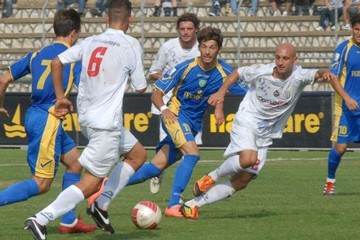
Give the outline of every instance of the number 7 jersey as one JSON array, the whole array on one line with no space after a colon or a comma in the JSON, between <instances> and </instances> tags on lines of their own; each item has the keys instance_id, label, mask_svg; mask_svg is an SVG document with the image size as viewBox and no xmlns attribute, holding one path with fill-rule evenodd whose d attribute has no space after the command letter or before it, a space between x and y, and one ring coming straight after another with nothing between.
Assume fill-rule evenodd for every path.
<instances>
[{"instance_id":1,"label":"number 7 jersey","mask_svg":"<svg viewBox=\"0 0 360 240\"><path fill-rule=\"evenodd\" d=\"M37 105L46 110L47 110L54 105L54 101L56 97L53 85L51 73L51 61L59 54L66 50L71 46L66 43L57 41L50 45L43 48L36 52L30 52L25 56L17 61L16 61L9 66L10 73L13 79L16 80L20 79L28 74L31 74L32 91L31 100L31 105ZM63 88L67 95L69 93L74 82L77 86L80 79L81 63L72 63L74 64L64 66L63 77Z\"/></svg>"}]
</instances>

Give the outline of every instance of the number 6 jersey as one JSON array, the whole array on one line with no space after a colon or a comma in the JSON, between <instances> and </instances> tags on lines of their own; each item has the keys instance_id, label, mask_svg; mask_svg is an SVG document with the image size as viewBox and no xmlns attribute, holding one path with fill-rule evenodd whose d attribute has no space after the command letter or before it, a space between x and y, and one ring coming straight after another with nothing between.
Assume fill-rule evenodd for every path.
<instances>
[{"instance_id":1,"label":"number 6 jersey","mask_svg":"<svg viewBox=\"0 0 360 240\"><path fill-rule=\"evenodd\" d=\"M131 76L131 85L136 91L147 87L147 83L144 74L141 56L142 52L140 44L135 38L127 35L122 31L108 28L104 33L87 38L74 47L59 55L59 59L64 64L78 61L82 59L82 70L77 101L80 125L100 129L120 129L122 125L122 110L123 98L129 76Z\"/></svg>"}]
</instances>

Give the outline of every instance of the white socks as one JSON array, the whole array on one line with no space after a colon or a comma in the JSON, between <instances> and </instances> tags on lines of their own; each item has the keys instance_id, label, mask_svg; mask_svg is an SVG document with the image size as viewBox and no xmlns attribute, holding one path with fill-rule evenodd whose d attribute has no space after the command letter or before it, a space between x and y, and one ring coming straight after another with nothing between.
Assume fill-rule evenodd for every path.
<instances>
[{"instance_id":1,"label":"white socks","mask_svg":"<svg viewBox=\"0 0 360 240\"><path fill-rule=\"evenodd\" d=\"M36 214L36 221L41 225L47 225L50 221L54 220L59 217L73 209L79 203L84 200L84 196L82 192L79 188L74 185L71 185L59 194L55 201L54 201L40 212Z\"/></svg>"},{"instance_id":2,"label":"white socks","mask_svg":"<svg viewBox=\"0 0 360 240\"><path fill-rule=\"evenodd\" d=\"M185 206L186 205L190 207L195 207L195 206L199 207L219 201L224 199L233 195L236 191L232 186L232 185L229 179L227 181L217 184L211 188L204 194L189 201L185 202Z\"/></svg>"},{"instance_id":3,"label":"white socks","mask_svg":"<svg viewBox=\"0 0 360 240\"><path fill-rule=\"evenodd\" d=\"M216 169L208 174L216 183L220 178L230 175L232 175L238 172L242 169L243 169L240 165L239 159L239 155L235 154L236 155L231 156L225 160L223 164L222 164Z\"/></svg>"},{"instance_id":4,"label":"white socks","mask_svg":"<svg viewBox=\"0 0 360 240\"><path fill-rule=\"evenodd\" d=\"M101 209L106 210L108 209L109 205L113 198L115 198L118 193L126 186L130 178L135 172L133 168L128 164L125 162L121 162L123 163L118 163L113 169L110 174L109 178L105 185L103 192L101 193L99 197L96 201Z\"/></svg>"}]
</instances>

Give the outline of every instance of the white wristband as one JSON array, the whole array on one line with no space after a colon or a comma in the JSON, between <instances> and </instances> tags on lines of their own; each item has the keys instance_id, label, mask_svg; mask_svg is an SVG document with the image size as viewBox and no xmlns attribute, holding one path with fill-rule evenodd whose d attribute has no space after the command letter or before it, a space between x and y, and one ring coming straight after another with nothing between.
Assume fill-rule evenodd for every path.
<instances>
[{"instance_id":1,"label":"white wristband","mask_svg":"<svg viewBox=\"0 0 360 240\"><path fill-rule=\"evenodd\" d=\"M166 109L167 109L169 108L165 105L164 105L160 107L160 111L162 112Z\"/></svg>"}]
</instances>

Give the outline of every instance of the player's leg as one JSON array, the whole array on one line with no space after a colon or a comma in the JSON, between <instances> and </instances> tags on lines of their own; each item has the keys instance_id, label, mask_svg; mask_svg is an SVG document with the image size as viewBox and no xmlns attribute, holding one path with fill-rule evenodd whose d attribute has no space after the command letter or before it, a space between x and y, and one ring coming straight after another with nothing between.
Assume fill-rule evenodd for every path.
<instances>
[{"instance_id":1,"label":"player's leg","mask_svg":"<svg viewBox=\"0 0 360 240\"><path fill-rule=\"evenodd\" d=\"M253 166L244 170L242 170L233 175L230 179L223 182L217 184L212 187L206 192L195 198L184 203L181 209L183 215L187 218L195 219L198 218L198 211L200 207L209 204L225 199L231 196L236 192L246 188L252 179L255 179L265 164L267 155L267 146L263 146L258 148L257 163Z\"/></svg>"},{"instance_id":2,"label":"player's leg","mask_svg":"<svg viewBox=\"0 0 360 240\"><path fill-rule=\"evenodd\" d=\"M121 140L118 146L119 153L126 158L123 162L119 162L112 170L108 179L101 193L89 207L87 211L90 216L96 221L99 226L109 233L113 233L114 231L110 223L107 211L111 202L117 195L127 184L129 180L140 166L142 166L146 159L146 152L143 146L138 141L129 131L122 127L121 136ZM102 220L107 219L107 222ZM101 213L101 216L98 214Z\"/></svg>"},{"instance_id":3,"label":"player's leg","mask_svg":"<svg viewBox=\"0 0 360 240\"><path fill-rule=\"evenodd\" d=\"M28 144L27 161L33 176L32 179L25 180L17 183L0 192L0 206L11 204L17 202L25 201L30 198L46 192L49 190L56 170L58 166L60 151L57 144L58 142L56 138L56 130L60 124L59 120L54 118L45 111L36 107L32 107L27 110L25 121L25 127L28 138Z\"/></svg>"},{"instance_id":4,"label":"player's leg","mask_svg":"<svg viewBox=\"0 0 360 240\"><path fill-rule=\"evenodd\" d=\"M180 212L180 200L182 192L184 191L189 181L192 174L193 170L197 163L200 158L199 153L198 147L195 142L195 138L196 132L192 131L191 123L187 122L187 119L184 119L179 116L176 123L172 124L165 123L164 125L166 130L169 134L175 147L179 149L183 155L183 158L176 170L172 186L170 198L169 203L165 211L165 216L176 217L182 217L182 214Z\"/></svg>"},{"instance_id":5,"label":"player's leg","mask_svg":"<svg viewBox=\"0 0 360 240\"><path fill-rule=\"evenodd\" d=\"M110 203L124 187L128 184L129 180L140 167L142 166L146 159L146 151L143 146L128 130L125 138L131 144L131 148L126 148L125 152L121 154L126 158L123 162L119 162L113 169L110 174L103 191L100 195L95 201L97 202L99 207L103 210L107 211ZM123 148L121 151L124 152ZM131 139L131 141L128 140Z\"/></svg>"},{"instance_id":6,"label":"player's leg","mask_svg":"<svg viewBox=\"0 0 360 240\"><path fill-rule=\"evenodd\" d=\"M62 141L62 151L63 155L61 161L65 165L66 169L63 176L62 186L62 190L64 190L70 186L75 184L79 182L81 178L82 167L78 161L80 154L73 140L67 135L63 129L61 129L62 133L61 137ZM58 228L59 233L63 234L70 233L86 233L91 232L97 229L97 226L94 224L89 224L84 222L80 217L76 217L75 208L70 211L66 213L62 216L61 221Z\"/></svg>"},{"instance_id":7,"label":"player's leg","mask_svg":"<svg viewBox=\"0 0 360 240\"><path fill-rule=\"evenodd\" d=\"M161 172L161 174L150 179L150 192L154 194L158 193L160 191L161 183L163 178L164 172ZM165 139L167 135L163 128L162 129L161 119L159 116L159 142L160 142Z\"/></svg>"},{"instance_id":8,"label":"player's leg","mask_svg":"<svg viewBox=\"0 0 360 240\"><path fill-rule=\"evenodd\" d=\"M43 229L45 225L59 217L74 208L79 203L99 190L103 179L108 173L113 165L119 158L120 133L116 131L110 131L88 128L81 128L84 135L89 139L89 143L82 153L79 159L80 164L86 169L82 180L75 185L71 185L59 194L55 201L31 218L28 218L25 222L25 228L32 232L37 231L37 229ZM107 224L107 226L97 224L103 228L110 226L111 229L105 228L108 232L113 233L114 231L111 226L110 222L105 219ZM41 234L47 235L42 232Z\"/></svg>"},{"instance_id":9,"label":"player's leg","mask_svg":"<svg viewBox=\"0 0 360 240\"><path fill-rule=\"evenodd\" d=\"M249 127L242 126L234 124L233 125L230 136L230 143L227 148L224 154L225 160L219 167L206 175L202 178L197 181L194 186L193 192L195 196L199 196L218 181L218 179L226 176L235 174L241 170L252 166L256 164L257 158L257 152L256 137Z\"/></svg>"},{"instance_id":10,"label":"player's leg","mask_svg":"<svg viewBox=\"0 0 360 240\"><path fill-rule=\"evenodd\" d=\"M347 118L343 115L341 116L335 116L334 120L334 124L333 128L334 130L330 139L331 141L335 142L334 147L330 151L328 157L328 169L327 176L324 187L323 192L324 195L334 195L335 193L336 172L340 164L341 159L343 154L346 152L350 127L348 123Z\"/></svg>"}]
</instances>

